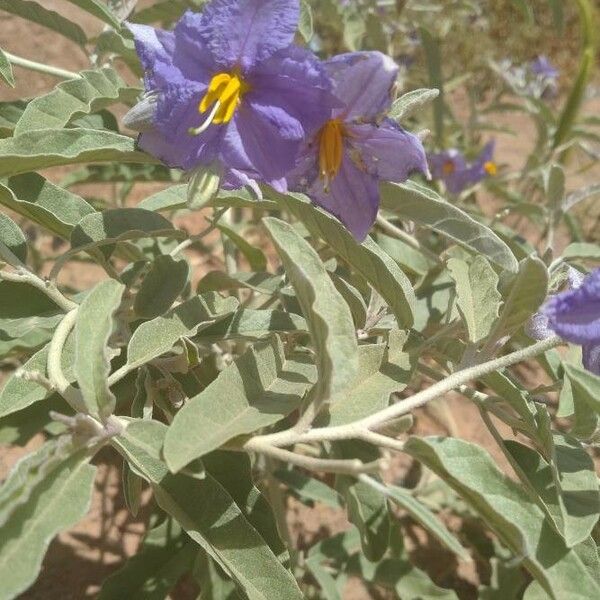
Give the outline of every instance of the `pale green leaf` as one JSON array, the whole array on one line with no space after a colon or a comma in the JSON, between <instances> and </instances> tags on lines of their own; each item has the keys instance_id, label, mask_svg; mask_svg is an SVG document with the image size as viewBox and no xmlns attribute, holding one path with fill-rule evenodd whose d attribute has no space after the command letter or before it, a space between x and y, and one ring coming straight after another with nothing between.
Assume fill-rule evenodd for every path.
<instances>
[{"instance_id":1,"label":"pale green leaf","mask_svg":"<svg viewBox=\"0 0 600 600\"><path fill-rule=\"evenodd\" d=\"M224 487L209 472L198 478L181 474L171 475L164 464L158 459L166 428L161 422L139 421L129 425L124 433L112 440L113 444L152 485L159 505L179 522L191 538L196 542L228 573L251 600L270 600L275 597L293 600L302 600L302 595L292 575L283 567L267 544L250 523Z\"/></svg>"},{"instance_id":2,"label":"pale green leaf","mask_svg":"<svg viewBox=\"0 0 600 600\"><path fill-rule=\"evenodd\" d=\"M264 272L248 272L240 271L236 273L229 274L222 271L211 271L204 276L199 282L197 288L198 292L233 290L243 288L247 288L259 293L270 294L274 294L280 290L283 285L283 277Z\"/></svg>"},{"instance_id":3,"label":"pale green leaf","mask_svg":"<svg viewBox=\"0 0 600 600\"><path fill-rule=\"evenodd\" d=\"M98 600L114 600L125 597L129 600L164 600L182 575L191 570L195 557L200 549L171 519L166 519L163 523L150 530L145 537L141 547L135 555L128 559L122 567L104 581Z\"/></svg>"},{"instance_id":4,"label":"pale green leaf","mask_svg":"<svg viewBox=\"0 0 600 600\"><path fill-rule=\"evenodd\" d=\"M0 0L0 10L2 10L28 20L41 26L46 27L59 34L82 46L86 44L87 40L86 34L80 26L56 12L43 7L40 2L29 0Z\"/></svg>"},{"instance_id":5,"label":"pale green leaf","mask_svg":"<svg viewBox=\"0 0 600 600\"><path fill-rule=\"evenodd\" d=\"M145 319L150 319L159 316L167 311L183 290L187 283L189 274L189 266L186 260L177 260L168 255L159 255L152 264L150 269L144 278L134 302L135 313Z\"/></svg>"},{"instance_id":6,"label":"pale green leaf","mask_svg":"<svg viewBox=\"0 0 600 600\"><path fill-rule=\"evenodd\" d=\"M28 131L18 136L0 140L0 177L12 175L59 165L67 165L88 162L105 162L109 161L141 163L155 163L155 159L146 154L136 150L134 139L109 131L92 130L75 128L62 130L47 129Z\"/></svg>"},{"instance_id":7,"label":"pale green leaf","mask_svg":"<svg viewBox=\"0 0 600 600\"><path fill-rule=\"evenodd\" d=\"M15 267L21 266L26 262L27 256L27 242L23 233L13 220L7 215L0 213L0 260L3 260Z\"/></svg>"},{"instance_id":8,"label":"pale green leaf","mask_svg":"<svg viewBox=\"0 0 600 600\"><path fill-rule=\"evenodd\" d=\"M293 287L307 322L316 354L316 362L318 374L318 386L317 397L319 401L327 401L333 396L348 389L352 376L358 365L358 346L352 316L348 307L341 294L337 291L316 251L288 224L278 219L271 217L262 219L280 256L287 275Z\"/></svg>"},{"instance_id":9,"label":"pale green leaf","mask_svg":"<svg viewBox=\"0 0 600 600\"><path fill-rule=\"evenodd\" d=\"M95 469L85 461L85 456L80 453L65 461L47 476L37 483L30 493L28 500L14 511L10 519L0 530L0 579L2 583L0 590L0 598L7 600L17 597L31 585L39 572L44 554L52 538L62 530L72 526L84 516L90 505Z\"/></svg>"},{"instance_id":10,"label":"pale green leaf","mask_svg":"<svg viewBox=\"0 0 600 600\"><path fill-rule=\"evenodd\" d=\"M142 208L153 211L167 211L187 208L187 185L183 184L170 186L146 198L138 204L138 208Z\"/></svg>"},{"instance_id":11,"label":"pale green leaf","mask_svg":"<svg viewBox=\"0 0 600 600\"><path fill-rule=\"evenodd\" d=\"M308 0L301 0L300 5L300 16L298 25L298 29L305 42L309 43L313 35L314 30L313 27L313 19L312 10Z\"/></svg>"},{"instance_id":12,"label":"pale green leaf","mask_svg":"<svg viewBox=\"0 0 600 600\"><path fill-rule=\"evenodd\" d=\"M472 444L457 439L433 437L421 438L410 437L405 446L406 451L433 471L458 493L482 518L514 555L522 559L524 567L536 578L552 599L559 600L566 598L584 600L600 596L600 585L591 577L577 553L567 548L564 541L546 522L544 513L531 499L521 486L502 473L486 451Z\"/></svg>"},{"instance_id":13,"label":"pale green leaf","mask_svg":"<svg viewBox=\"0 0 600 600\"><path fill-rule=\"evenodd\" d=\"M262 250L252 245L238 233L230 227L221 223L216 224L217 229L223 233L234 244L247 260L252 270L260 272L262 271L266 271L267 265L267 260Z\"/></svg>"},{"instance_id":14,"label":"pale green leaf","mask_svg":"<svg viewBox=\"0 0 600 600\"><path fill-rule=\"evenodd\" d=\"M167 432L164 450L165 460L173 472L178 471L193 460L218 448L233 438L274 424L299 406L305 394L314 382L314 366L302 355L285 358L282 342L275 336L270 342L260 343L250 348L232 364L219 374L216 380L199 394L189 400L177 414ZM190 429L196 433L193 437L186 434Z\"/></svg>"},{"instance_id":15,"label":"pale green leaf","mask_svg":"<svg viewBox=\"0 0 600 600\"><path fill-rule=\"evenodd\" d=\"M334 508L339 508L341 503L340 496L336 491L320 480L310 477L297 470L292 470L280 469L274 472L274 475L291 490L303 501L319 502L327 506Z\"/></svg>"},{"instance_id":16,"label":"pale green leaf","mask_svg":"<svg viewBox=\"0 0 600 600\"><path fill-rule=\"evenodd\" d=\"M181 304L162 316L141 324L135 331L129 342L127 353L127 363L131 369L142 365L170 350L180 337L191 337L196 334L200 327L206 327L234 312L238 305L237 299L231 298L224 298L212 293L208 293L193 298Z\"/></svg>"},{"instance_id":17,"label":"pale green leaf","mask_svg":"<svg viewBox=\"0 0 600 600\"><path fill-rule=\"evenodd\" d=\"M60 83L49 93L34 98L27 106L16 126L14 132L15 136L37 129L61 129L73 121L81 117L98 111L118 102L134 102L140 90L129 87L112 68L106 67L102 69L83 71L79 73L79 78Z\"/></svg>"},{"instance_id":18,"label":"pale green leaf","mask_svg":"<svg viewBox=\"0 0 600 600\"><path fill-rule=\"evenodd\" d=\"M92 206L80 197L66 190L51 183L36 173L28 173L9 178L6 186L0 183L0 203L10 209L47 229L56 235L68 239L72 228L86 215L95 212Z\"/></svg>"},{"instance_id":19,"label":"pale green leaf","mask_svg":"<svg viewBox=\"0 0 600 600\"><path fill-rule=\"evenodd\" d=\"M81 8L99 19L108 25L118 29L120 28L120 22L116 15L111 11L103 0L66 0L69 2Z\"/></svg>"},{"instance_id":20,"label":"pale green leaf","mask_svg":"<svg viewBox=\"0 0 600 600\"><path fill-rule=\"evenodd\" d=\"M284 208L301 220L313 236L323 239L328 244L375 288L387 302L398 321L400 327L411 327L414 321L415 296L410 282L398 265L369 237L361 244L357 243L352 236L336 218L316 207L304 196L296 194L283 195L270 190L269 194Z\"/></svg>"},{"instance_id":21,"label":"pale green leaf","mask_svg":"<svg viewBox=\"0 0 600 600\"><path fill-rule=\"evenodd\" d=\"M76 348L74 368L77 381L85 402L91 414L104 419L114 412L115 398L108 386L108 377L110 370L110 359L108 341L114 326L114 315L120 304L125 286L115 280L109 279L97 285L85 298L79 308L74 331Z\"/></svg>"},{"instance_id":22,"label":"pale green leaf","mask_svg":"<svg viewBox=\"0 0 600 600\"><path fill-rule=\"evenodd\" d=\"M456 206L447 202L430 189L413 182L402 184L385 184L381 186L381 201L383 207L404 219L412 220L432 230L456 243L476 255L481 253L490 261L511 272L517 272L518 263L508 246L489 228L475 220Z\"/></svg>"},{"instance_id":23,"label":"pale green leaf","mask_svg":"<svg viewBox=\"0 0 600 600\"><path fill-rule=\"evenodd\" d=\"M11 87L14 87L15 83L14 76L11 64L8 59L6 55L0 47L0 78Z\"/></svg>"},{"instance_id":24,"label":"pale green leaf","mask_svg":"<svg viewBox=\"0 0 600 600\"><path fill-rule=\"evenodd\" d=\"M453 258L448 261L447 266L456 285L457 303L459 311L467 327L470 342L478 343L487 336L495 320L498 316L502 298L498 290L498 276L484 257L480 255L475 257L470 264L458 258Z\"/></svg>"},{"instance_id":25,"label":"pale green leaf","mask_svg":"<svg viewBox=\"0 0 600 600\"><path fill-rule=\"evenodd\" d=\"M576 242L567 246L563 252L562 257L565 261L576 259L587 259L596 261L600 260L600 245L594 243Z\"/></svg>"}]
</instances>

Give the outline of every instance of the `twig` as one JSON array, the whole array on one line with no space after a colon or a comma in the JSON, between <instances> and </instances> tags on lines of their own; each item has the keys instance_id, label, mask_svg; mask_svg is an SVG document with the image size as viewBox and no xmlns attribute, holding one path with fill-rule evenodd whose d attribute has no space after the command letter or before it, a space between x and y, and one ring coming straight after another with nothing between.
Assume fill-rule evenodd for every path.
<instances>
[{"instance_id":1,"label":"twig","mask_svg":"<svg viewBox=\"0 0 600 600\"><path fill-rule=\"evenodd\" d=\"M24 68L60 78L69 80L70 79L78 79L82 76L77 73L48 65L44 64L17 56L5 51L4 54L10 63Z\"/></svg>"},{"instance_id":2,"label":"twig","mask_svg":"<svg viewBox=\"0 0 600 600\"><path fill-rule=\"evenodd\" d=\"M64 311L68 312L79 306L64 296L53 282L48 280L44 280L35 274L23 268L19 268L14 272L0 271L0 280L26 283L36 288L45 294Z\"/></svg>"}]
</instances>

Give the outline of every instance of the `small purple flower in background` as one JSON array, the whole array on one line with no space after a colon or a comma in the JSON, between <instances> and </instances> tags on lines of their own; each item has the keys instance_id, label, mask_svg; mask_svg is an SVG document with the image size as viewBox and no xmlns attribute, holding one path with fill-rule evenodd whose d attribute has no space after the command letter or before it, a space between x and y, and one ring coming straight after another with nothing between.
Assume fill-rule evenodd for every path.
<instances>
[{"instance_id":1,"label":"small purple flower in background","mask_svg":"<svg viewBox=\"0 0 600 600\"><path fill-rule=\"evenodd\" d=\"M433 179L443 181L446 188L449 193L457 195L489 176L497 175L497 166L493 159L495 144L492 140L484 148L479 156L473 163L469 164L462 153L456 149L452 149L437 153L429 153L428 160Z\"/></svg>"},{"instance_id":2,"label":"small purple flower in background","mask_svg":"<svg viewBox=\"0 0 600 600\"><path fill-rule=\"evenodd\" d=\"M285 174L293 167L301 142L324 122L330 111L331 102L329 78L314 55L308 51L292 44L299 16L299 0L211 0L201 13L186 12L171 32L142 25L129 24L145 73L146 98L125 118L125 124L142 131L138 145L170 166L189 170L218 163L224 172L223 187L239 187L253 180L261 180L285 190Z\"/></svg>"},{"instance_id":3,"label":"small purple flower in background","mask_svg":"<svg viewBox=\"0 0 600 600\"><path fill-rule=\"evenodd\" d=\"M559 71L555 68L547 57L543 55L537 57L532 61L530 63L530 69L534 75L544 77L550 79L555 79L559 76Z\"/></svg>"},{"instance_id":4,"label":"small purple flower in background","mask_svg":"<svg viewBox=\"0 0 600 600\"><path fill-rule=\"evenodd\" d=\"M529 69L535 78L535 84L530 84L537 97L546 98L546 99L555 97L558 92L558 82L559 72L546 56L542 55L537 57L529 63Z\"/></svg>"},{"instance_id":5,"label":"small purple flower in background","mask_svg":"<svg viewBox=\"0 0 600 600\"><path fill-rule=\"evenodd\" d=\"M595 269L583 279L578 271L571 270L569 276L571 288L567 290L550 297L540 311L532 318L526 332L535 339L543 339L555 334L567 341L582 346L584 368L600 376L600 269Z\"/></svg>"},{"instance_id":6,"label":"small purple flower in background","mask_svg":"<svg viewBox=\"0 0 600 600\"><path fill-rule=\"evenodd\" d=\"M354 52L340 55L323 63L333 82L335 95L340 101L340 105L332 110L328 120L314 137L310 138L301 151L297 167L288 177L289 188L304 192L318 205L337 217L359 241L363 241L376 218L379 206L379 181L404 182L414 170L428 175L425 151L419 138L403 129L385 115L391 104L392 94L398 71L397 65L388 57L378 52Z\"/></svg>"}]
</instances>

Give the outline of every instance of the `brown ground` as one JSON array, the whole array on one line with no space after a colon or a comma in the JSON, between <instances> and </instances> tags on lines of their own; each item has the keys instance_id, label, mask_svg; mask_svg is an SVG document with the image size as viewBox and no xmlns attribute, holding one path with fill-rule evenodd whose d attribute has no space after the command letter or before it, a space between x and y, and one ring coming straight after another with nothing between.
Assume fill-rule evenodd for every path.
<instances>
[{"instance_id":1,"label":"brown ground","mask_svg":"<svg viewBox=\"0 0 600 600\"><path fill-rule=\"evenodd\" d=\"M77 600L95 595L103 579L116 570L125 559L136 551L145 528L145 511L134 519L126 510L120 488L120 460L109 450L98 455L99 474L89 515L73 529L60 535L50 546L38 582L20 598L31 600ZM75 46L42 28L3 14L0 18L0 47L28 58L75 70L87 67L86 57ZM458 397L450 397L446 400L449 411L430 409L417 415L415 434L448 433L476 443L488 449L497 461L510 471L473 405ZM463 598L473 598L479 579L474 566L459 565L457 578L453 573L454 558L415 529L415 535L421 545L430 543L414 553L414 559L424 568L436 565L432 574L438 583L455 586ZM303 546L307 541L331 535L350 527L343 513L325 507L309 508L290 498L289 524L294 538ZM534 132L530 122L509 114L498 119L498 125L509 125L517 132L517 136L499 135L497 154L500 162L515 168L519 167L531 146ZM14 92L0 86L0 100L8 100L28 95L34 96L52 87L56 80L16 68L15 72L19 85ZM13 464L44 441L40 435L32 439L25 448L9 447L0 448L0 481L4 478ZM89 286L101 276L101 269L75 267L64 270L63 282L81 287ZM600 165L594 169L569 178L569 186L573 189L600 180ZM348 600L367 600L372 597L359 581L351 581L344 596ZM207 271L220 265L196 254L191 259L198 278ZM75 7L68 6L81 25L91 34L98 22ZM409 462L398 460L394 461L387 479L398 480L406 475ZM139 184L132 195L131 202L135 203L157 190L156 185ZM203 217L196 215L178 224L195 233L203 228ZM185 600L196 596L181 585L173 596L174 600ZM41 0L44 7L64 11L64 0ZM585 110L592 114L598 114L600 99L589 99ZM110 186L94 186L94 194L112 193ZM65 173L65 169L55 169L47 176L59 178ZM594 223L600 211L590 206L590 220ZM453 100L457 106L465 106L458 94ZM510 431L500 425L503 434L510 436ZM448 423L448 411L452 417Z\"/></svg>"}]
</instances>

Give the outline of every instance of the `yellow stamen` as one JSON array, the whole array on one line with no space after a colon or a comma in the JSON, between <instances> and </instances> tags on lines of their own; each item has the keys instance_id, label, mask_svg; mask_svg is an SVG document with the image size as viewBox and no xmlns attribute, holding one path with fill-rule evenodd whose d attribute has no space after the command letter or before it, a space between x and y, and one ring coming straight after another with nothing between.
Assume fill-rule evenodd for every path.
<instances>
[{"instance_id":1,"label":"yellow stamen","mask_svg":"<svg viewBox=\"0 0 600 600\"><path fill-rule=\"evenodd\" d=\"M321 177L324 182L325 189L327 189L329 184L339 172L343 158L343 139L346 133L343 123L338 119L331 119L321 129L319 133L319 168Z\"/></svg>"},{"instance_id":2,"label":"yellow stamen","mask_svg":"<svg viewBox=\"0 0 600 600\"><path fill-rule=\"evenodd\" d=\"M442 169L443 174L447 176L453 174L455 171L455 165L453 161L449 160L443 164Z\"/></svg>"},{"instance_id":3,"label":"yellow stamen","mask_svg":"<svg viewBox=\"0 0 600 600\"><path fill-rule=\"evenodd\" d=\"M497 175L497 164L492 161L486 161L484 165L484 169L488 175L493 176Z\"/></svg>"},{"instance_id":4,"label":"yellow stamen","mask_svg":"<svg viewBox=\"0 0 600 600\"><path fill-rule=\"evenodd\" d=\"M242 96L250 89L248 84L242 79L240 72L236 70L231 73L219 73L213 76L210 82L206 93L200 102L198 108L199 112L203 114L210 110L210 112L206 120L197 128L191 128L189 131L190 135L198 135L207 129L210 124L224 124L229 122L232 118L238 105L240 104Z\"/></svg>"}]
</instances>

